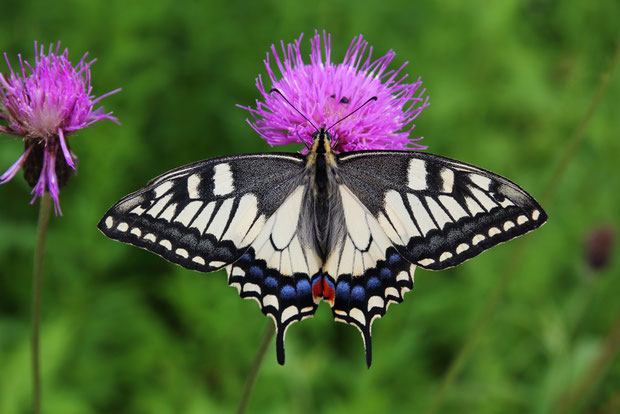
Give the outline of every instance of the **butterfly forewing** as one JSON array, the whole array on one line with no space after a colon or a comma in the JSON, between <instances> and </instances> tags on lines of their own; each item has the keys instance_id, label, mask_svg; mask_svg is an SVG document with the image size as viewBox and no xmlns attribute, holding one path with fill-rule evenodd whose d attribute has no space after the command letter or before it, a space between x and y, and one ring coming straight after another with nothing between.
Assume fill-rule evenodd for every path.
<instances>
[{"instance_id":1,"label":"butterfly forewing","mask_svg":"<svg viewBox=\"0 0 620 414\"><path fill-rule=\"evenodd\" d=\"M426 269L439 270L457 265L491 247L537 228L546 221L547 216L535 200L516 184L500 176L468 164L426 153L391 151L361 151L340 155L339 160L340 181L351 190L377 219L383 230L401 255L409 261Z\"/></svg>"},{"instance_id":2,"label":"butterfly forewing","mask_svg":"<svg viewBox=\"0 0 620 414\"><path fill-rule=\"evenodd\" d=\"M171 171L153 180L144 188L125 197L108 210L98 225L101 231L108 237L144 248L160 255L166 259L187 268L206 272L218 269L239 259L261 232L263 227L285 199L294 191L302 177L304 165L302 156L294 154L253 154L217 158L188 165Z\"/></svg>"}]
</instances>

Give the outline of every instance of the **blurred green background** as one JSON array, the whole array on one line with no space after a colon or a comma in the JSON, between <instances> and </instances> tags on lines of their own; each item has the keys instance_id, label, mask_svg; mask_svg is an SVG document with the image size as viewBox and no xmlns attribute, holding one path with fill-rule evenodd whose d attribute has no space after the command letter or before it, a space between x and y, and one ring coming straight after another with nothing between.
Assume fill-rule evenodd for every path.
<instances>
[{"instance_id":1,"label":"blurred green background","mask_svg":"<svg viewBox=\"0 0 620 414\"><path fill-rule=\"evenodd\" d=\"M617 244L613 247L609 265L596 272L589 267L584 248L588 234L601 226L617 231L620 224L620 127L619 118L620 74L616 71L591 115L587 117L602 77L611 67L619 33L620 3L611 1L552 0L443 2L385 1L251 2L235 1L2 1L0 47L15 63L17 52L33 62L33 41L47 44L61 40L75 63L86 50L98 60L92 68L94 93L99 95L121 86L122 92L104 100L104 107L115 112L123 126L104 121L71 137L70 143L80 162L77 175L61 193L62 217L52 218L46 255L42 337L44 413L200 413L233 411L267 323L254 301L242 301L222 274L203 275L173 266L153 254L106 239L95 225L109 206L156 175L189 162L220 155L271 150L244 121L248 114L234 104L253 105L258 95L253 78L265 72L262 60L271 44L295 39L304 31L304 55L310 52L308 37L318 28L332 33L334 62L340 60L353 36L362 33L380 57L390 49L397 51L394 68L409 60L406 71L413 79L422 76L431 104L416 121L414 136L424 136L428 151L475 164L514 179L542 202L551 219L542 229L494 249L457 268L437 273L417 270L415 290L374 326L374 361L370 371L365 366L361 338L355 328L332 321L330 309L322 304L315 317L288 330L286 366L276 364L274 343L270 345L247 411L270 413L428 412L448 369L468 339L502 281L508 281L505 292L443 399L438 413L481 413L614 412L620 405L620 363L616 351L620 306L620 264ZM31 270L38 205L29 206L30 191L21 175L0 188L0 414L29 413L30 401L29 349ZM20 139L0 135L0 169L7 169L24 150ZM587 116L582 140L573 148L571 138ZM550 191L546 190L556 171L562 172Z\"/></svg>"}]
</instances>

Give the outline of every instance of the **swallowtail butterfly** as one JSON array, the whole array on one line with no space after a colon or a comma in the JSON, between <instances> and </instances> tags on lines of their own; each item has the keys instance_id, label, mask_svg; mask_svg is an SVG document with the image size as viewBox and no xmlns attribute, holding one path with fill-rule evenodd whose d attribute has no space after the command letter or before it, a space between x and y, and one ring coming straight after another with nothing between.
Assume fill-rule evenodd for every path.
<instances>
[{"instance_id":1,"label":"swallowtail butterfly","mask_svg":"<svg viewBox=\"0 0 620 414\"><path fill-rule=\"evenodd\" d=\"M352 324L360 330L365 345L367 365L371 364L371 324L384 315L389 305L401 302L405 293L413 288L414 268L440 270L455 266L493 246L538 228L548 217L539 204L519 186L505 178L472 165L423 152L370 150L337 154L332 151L332 135L323 127L313 135L313 144L308 154L284 153L265 153L227 156L198 162L172 170L154 179L145 187L125 197L109 209L97 226L109 238L144 248L188 269L209 273L225 267L230 285L236 287L241 297L255 299L263 312L275 321L278 363L284 364L284 337L289 324L312 316L322 300L331 306L335 320Z\"/></svg>"}]
</instances>

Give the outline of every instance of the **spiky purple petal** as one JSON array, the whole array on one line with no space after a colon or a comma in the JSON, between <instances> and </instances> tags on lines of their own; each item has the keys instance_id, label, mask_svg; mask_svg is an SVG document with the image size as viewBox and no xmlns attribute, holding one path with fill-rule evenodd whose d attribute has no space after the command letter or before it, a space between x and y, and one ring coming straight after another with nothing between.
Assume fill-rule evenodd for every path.
<instances>
[{"instance_id":1,"label":"spiky purple petal","mask_svg":"<svg viewBox=\"0 0 620 414\"><path fill-rule=\"evenodd\" d=\"M61 214L58 197L60 188L66 181L70 175L67 171L75 170L77 158L68 145L67 137L76 131L104 119L119 123L111 112L105 113L102 107L95 108L101 99L121 90L117 89L97 98L92 93L90 67L95 60L86 61L86 52L74 67L68 59L68 50L60 51L60 43L50 46L47 52L35 42L35 63L33 67L18 54L19 70L15 71L10 64L8 57L4 54L9 71L7 75L0 74L0 117L7 125L0 125L0 132L20 136L25 140L25 151L15 164L0 177L0 184L7 182L12 178L20 167L24 166L28 182L33 186L33 201L47 191L53 199L56 213ZM62 152L62 159L56 159ZM29 177L34 173L37 178Z\"/></svg>"},{"instance_id":2,"label":"spiky purple petal","mask_svg":"<svg viewBox=\"0 0 620 414\"><path fill-rule=\"evenodd\" d=\"M336 64L331 61L331 35L315 33L311 41L310 63L305 65L300 52L301 36L292 44L281 43L280 54L274 44L264 61L271 86L279 90L300 112L304 114L316 125L329 126L340 120L373 96L377 99L337 125L330 131L336 143L335 151L347 151L369 149L426 149L416 142L422 138L408 138L414 127L413 121L429 103L419 78L415 83L404 83L408 75L400 75L407 63L402 64L397 70L387 70L395 55L393 51L373 61L371 57L372 49L361 35L354 38L347 51L343 62ZM251 113L253 120L247 121L253 129L271 145L309 142L315 128L278 95L269 93L270 88L266 88L260 74L255 83L264 101L256 100L256 108L242 107ZM271 68L273 62L277 68L279 75Z\"/></svg>"}]
</instances>

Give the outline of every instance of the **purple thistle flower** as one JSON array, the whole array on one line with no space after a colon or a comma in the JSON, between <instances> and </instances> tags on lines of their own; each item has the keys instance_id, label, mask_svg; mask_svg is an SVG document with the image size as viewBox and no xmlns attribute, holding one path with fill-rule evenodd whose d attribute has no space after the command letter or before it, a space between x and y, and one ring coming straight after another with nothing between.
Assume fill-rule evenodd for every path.
<instances>
[{"instance_id":1,"label":"purple thistle flower","mask_svg":"<svg viewBox=\"0 0 620 414\"><path fill-rule=\"evenodd\" d=\"M0 178L0 184L4 184L13 178L19 169L23 166L25 179L33 188L33 202L47 191L53 200L56 214L62 214L59 205L59 190L73 175L76 168L77 158L68 145L67 137L77 131L103 119L109 119L118 124L118 120L109 113L104 113L103 107L94 108L101 99L119 91L118 89L96 98L92 94L90 66L95 60L86 62L87 52L76 65L72 66L68 58L68 49L59 54L60 41L54 50L51 44L47 56L42 45L39 49L35 41L35 63L34 68L18 54L20 67L16 73L11 66L8 57L4 55L11 74L5 75L0 73L0 120L5 121L6 125L0 125L0 132L23 137L25 145L25 151L19 158Z\"/></svg>"},{"instance_id":2,"label":"purple thistle flower","mask_svg":"<svg viewBox=\"0 0 620 414\"><path fill-rule=\"evenodd\" d=\"M408 138L414 127L412 122L429 103L427 97L423 99L424 89L420 90L422 82L419 77L415 83L404 83L407 75L399 75L407 63L396 70L387 70L395 54L392 50L377 60L371 61L372 49L360 35L354 38L347 51L342 63L334 64L331 60L331 35L323 33L323 39L317 31L311 41L310 64L305 64L300 54L300 45L303 34L292 44L285 45L281 42L283 61L279 57L275 45L271 46L271 53L282 76L279 80L271 66L269 52L264 62L271 82L299 111L307 116L315 125L328 127L346 116L373 96L378 98L330 130L336 143L335 151L346 151L372 149L426 149L427 147L416 143L423 138ZM256 100L256 108L239 106L251 112L254 121L247 120L254 130L271 145L309 142L315 128L276 94L270 94L259 74L256 84L265 101Z\"/></svg>"}]
</instances>

